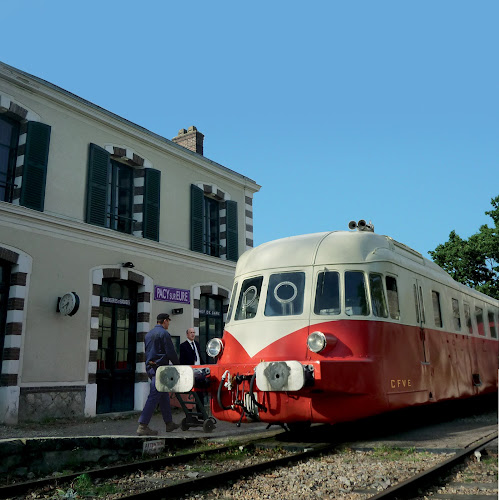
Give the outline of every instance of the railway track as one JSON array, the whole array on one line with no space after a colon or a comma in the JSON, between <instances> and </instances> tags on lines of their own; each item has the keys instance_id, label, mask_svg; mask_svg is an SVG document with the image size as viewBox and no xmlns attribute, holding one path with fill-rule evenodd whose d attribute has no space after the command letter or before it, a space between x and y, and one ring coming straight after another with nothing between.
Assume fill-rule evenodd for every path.
<instances>
[{"instance_id":1,"label":"railway track","mask_svg":"<svg viewBox=\"0 0 499 500\"><path fill-rule=\"evenodd\" d=\"M0 498L18 499L23 498L80 498L84 496L96 498L176 498L200 495L209 498L224 497L259 498L257 489L282 485L272 496L293 498L296 493L284 492L282 488L294 485L300 489L300 498L316 498L321 490L326 496L334 491L337 498L415 498L413 493L436 484L448 471L485 446L487 442L497 437L497 433L488 436L462 451L451 456L416 453L412 450L399 451L398 461L385 468L385 463L394 450L374 450L362 452L353 450L358 425L337 427L336 433L328 433L327 427L315 426L309 434L301 436L301 443L290 442L290 434L281 434L269 442L259 438L258 442L245 441L228 446L211 447L176 455L146 460L46 479L0 487ZM413 469L403 476L398 471L408 467ZM424 464L412 463L423 459ZM362 465L359 473L356 465Z\"/></svg>"},{"instance_id":2,"label":"railway track","mask_svg":"<svg viewBox=\"0 0 499 500\"><path fill-rule=\"evenodd\" d=\"M498 438L498 433L496 432L491 435L487 436L441 463L394 486L370 498L370 500L382 500L413 499L418 497L422 497L425 492L436 486L439 487L445 481L445 477L450 475L452 470L457 466L462 466L468 458L478 453L481 457L481 452L487 444ZM437 497L442 498L462 498L461 495L451 493L442 495L437 492ZM495 492L491 493L492 498L497 498L497 479L492 483L487 484L496 484ZM484 487L485 492L488 489Z\"/></svg>"}]
</instances>

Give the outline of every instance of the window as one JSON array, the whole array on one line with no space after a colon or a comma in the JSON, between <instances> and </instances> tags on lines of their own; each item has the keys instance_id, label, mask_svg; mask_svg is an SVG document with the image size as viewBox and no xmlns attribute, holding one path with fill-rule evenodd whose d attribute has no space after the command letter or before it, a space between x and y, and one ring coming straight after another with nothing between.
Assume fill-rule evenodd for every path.
<instances>
[{"instance_id":1,"label":"window","mask_svg":"<svg viewBox=\"0 0 499 500\"><path fill-rule=\"evenodd\" d=\"M203 200L204 205L203 209L204 213L203 225L204 243L205 247L203 253L218 257L220 256L220 237L219 204L216 200L206 197Z\"/></svg>"},{"instance_id":2,"label":"window","mask_svg":"<svg viewBox=\"0 0 499 500\"><path fill-rule=\"evenodd\" d=\"M235 319L238 320L250 319L254 317L257 312L263 278L263 276L247 279L243 282L240 293Z\"/></svg>"},{"instance_id":3,"label":"window","mask_svg":"<svg viewBox=\"0 0 499 500\"><path fill-rule=\"evenodd\" d=\"M440 300L440 296L439 292L433 291L432 292L432 299L434 315L434 322L435 326L439 327L443 326L441 313Z\"/></svg>"},{"instance_id":4,"label":"window","mask_svg":"<svg viewBox=\"0 0 499 500\"><path fill-rule=\"evenodd\" d=\"M15 170L17 154L17 148L19 136L19 123L6 117L0 116L0 201L12 202L15 185Z\"/></svg>"},{"instance_id":5,"label":"window","mask_svg":"<svg viewBox=\"0 0 499 500\"><path fill-rule=\"evenodd\" d=\"M464 310L466 326L468 330L468 333L473 334L473 327L472 323L470 306L467 302L462 305L464 306Z\"/></svg>"},{"instance_id":6,"label":"window","mask_svg":"<svg viewBox=\"0 0 499 500\"><path fill-rule=\"evenodd\" d=\"M339 272L332 272L326 271L318 273L314 310L314 314L325 315L336 315L340 314L340 289Z\"/></svg>"},{"instance_id":7,"label":"window","mask_svg":"<svg viewBox=\"0 0 499 500\"><path fill-rule=\"evenodd\" d=\"M497 332L495 324L494 312L488 311L488 319L490 331L490 334L492 338L497 338Z\"/></svg>"},{"instance_id":8,"label":"window","mask_svg":"<svg viewBox=\"0 0 499 500\"><path fill-rule=\"evenodd\" d=\"M461 321L459 303L457 299L452 298L452 303L453 321L454 329L458 331L462 330L461 329Z\"/></svg>"},{"instance_id":9,"label":"window","mask_svg":"<svg viewBox=\"0 0 499 500\"><path fill-rule=\"evenodd\" d=\"M121 232L131 234L142 230L142 237L159 241L160 188L161 180L161 172L151 168L138 169L111 159L110 153L104 149L94 144L90 144L89 153L89 162L87 186L87 197L86 222L92 224L112 229ZM143 203L134 207L135 179L144 177L143 186ZM132 218L136 207L141 207L142 223L138 223Z\"/></svg>"},{"instance_id":10,"label":"window","mask_svg":"<svg viewBox=\"0 0 499 500\"><path fill-rule=\"evenodd\" d=\"M238 250L238 229L237 202L230 200L224 200L218 196L206 193L199 187L195 185L191 185L191 250L217 257L226 256L227 260L237 261L239 255ZM225 225L225 233L220 229ZM221 215L225 211L225 218Z\"/></svg>"},{"instance_id":11,"label":"window","mask_svg":"<svg viewBox=\"0 0 499 500\"><path fill-rule=\"evenodd\" d=\"M350 316L353 315L358 315L365 316L369 315L369 309L366 292L364 273L359 271L347 271L345 274L345 313Z\"/></svg>"},{"instance_id":12,"label":"window","mask_svg":"<svg viewBox=\"0 0 499 500\"><path fill-rule=\"evenodd\" d=\"M111 164L108 173L106 217L106 227L125 233L132 233L133 220L132 216L133 204L133 168L115 161L111 160Z\"/></svg>"},{"instance_id":13,"label":"window","mask_svg":"<svg viewBox=\"0 0 499 500\"><path fill-rule=\"evenodd\" d=\"M44 207L45 189L51 127L42 123L32 122L26 122L26 140L24 146L24 163L20 169L20 172L16 172L16 165L18 152L17 148L21 131L21 126L19 122L1 115L0 120L0 201L12 202L18 198L20 204L34 210L43 211ZM22 177L21 187L16 184L16 177Z\"/></svg>"},{"instance_id":14,"label":"window","mask_svg":"<svg viewBox=\"0 0 499 500\"><path fill-rule=\"evenodd\" d=\"M475 306L475 317L477 325L478 333L479 335L484 336L485 336L484 322L483 317L483 309L479 307Z\"/></svg>"},{"instance_id":15,"label":"window","mask_svg":"<svg viewBox=\"0 0 499 500\"><path fill-rule=\"evenodd\" d=\"M387 275L386 279L386 283L388 303L389 310L391 318L396 320L400 319L400 314L398 294L397 283L395 278Z\"/></svg>"},{"instance_id":16,"label":"window","mask_svg":"<svg viewBox=\"0 0 499 500\"><path fill-rule=\"evenodd\" d=\"M378 274L371 273L369 276L369 280L371 295L371 299L373 314L374 316L379 317L388 318L388 313L384 290L383 285L383 279L382 275Z\"/></svg>"},{"instance_id":17,"label":"window","mask_svg":"<svg viewBox=\"0 0 499 500\"><path fill-rule=\"evenodd\" d=\"M233 287L229 306L226 319L227 323L229 322L232 316L234 305L236 299L236 295L238 284L239 283L235 282Z\"/></svg>"},{"instance_id":18,"label":"window","mask_svg":"<svg viewBox=\"0 0 499 500\"><path fill-rule=\"evenodd\" d=\"M305 275L302 271L285 273L274 274L270 276L267 294L267 298L264 312L265 316L279 316L298 315L302 314L303 310Z\"/></svg>"}]
</instances>

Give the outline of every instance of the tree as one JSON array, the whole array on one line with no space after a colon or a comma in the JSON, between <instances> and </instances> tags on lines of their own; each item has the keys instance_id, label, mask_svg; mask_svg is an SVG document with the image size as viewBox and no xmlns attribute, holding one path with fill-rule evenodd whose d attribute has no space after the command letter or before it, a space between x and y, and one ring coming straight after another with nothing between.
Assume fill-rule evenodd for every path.
<instances>
[{"instance_id":1,"label":"tree","mask_svg":"<svg viewBox=\"0 0 499 500\"><path fill-rule=\"evenodd\" d=\"M450 233L448 242L439 245L432 251L428 252L436 264L443 268L457 281L499 300L499 196L491 200L492 210L484 212L490 216L494 222L494 226L490 227L486 224L481 226L478 231L466 240L462 239L454 230Z\"/></svg>"}]
</instances>

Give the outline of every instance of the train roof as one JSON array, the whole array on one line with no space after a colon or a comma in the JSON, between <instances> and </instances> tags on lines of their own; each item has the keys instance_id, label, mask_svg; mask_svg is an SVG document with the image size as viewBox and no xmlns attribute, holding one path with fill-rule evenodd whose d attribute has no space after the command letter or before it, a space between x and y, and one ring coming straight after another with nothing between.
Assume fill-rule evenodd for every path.
<instances>
[{"instance_id":1,"label":"train roof","mask_svg":"<svg viewBox=\"0 0 499 500\"><path fill-rule=\"evenodd\" d=\"M386 235L382 235L369 231L357 231L339 231L325 232L289 237L268 242L245 252L239 259L236 271L236 276L271 269L288 268L301 268L309 266L324 266L356 264L375 262L390 262L422 274L430 278L457 288L467 289L468 293L483 295L453 280L449 274L436 264L418 252Z\"/></svg>"}]
</instances>

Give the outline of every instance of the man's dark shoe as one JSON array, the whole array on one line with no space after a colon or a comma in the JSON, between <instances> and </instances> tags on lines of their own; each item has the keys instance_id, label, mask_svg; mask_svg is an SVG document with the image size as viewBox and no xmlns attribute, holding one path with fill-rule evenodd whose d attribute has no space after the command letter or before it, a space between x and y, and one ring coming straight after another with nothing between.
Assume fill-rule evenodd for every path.
<instances>
[{"instance_id":1,"label":"man's dark shoe","mask_svg":"<svg viewBox=\"0 0 499 500\"><path fill-rule=\"evenodd\" d=\"M149 428L147 424L139 424L139 425L136 432L138 436L153 436L158 435L158 431L153 430Z\"/></svg>"},{"instance_id":2,"label":"man's dark shoe","mask_svg":"<svg viewBox=\"0 0 499 500\"><path fill-rule=\"evenodd\" d=\"M173 422L169 422L165 424L165 431L167 432L171 432L180 427L180 425L176 424Z\"/></svg>"}]
</instances>

